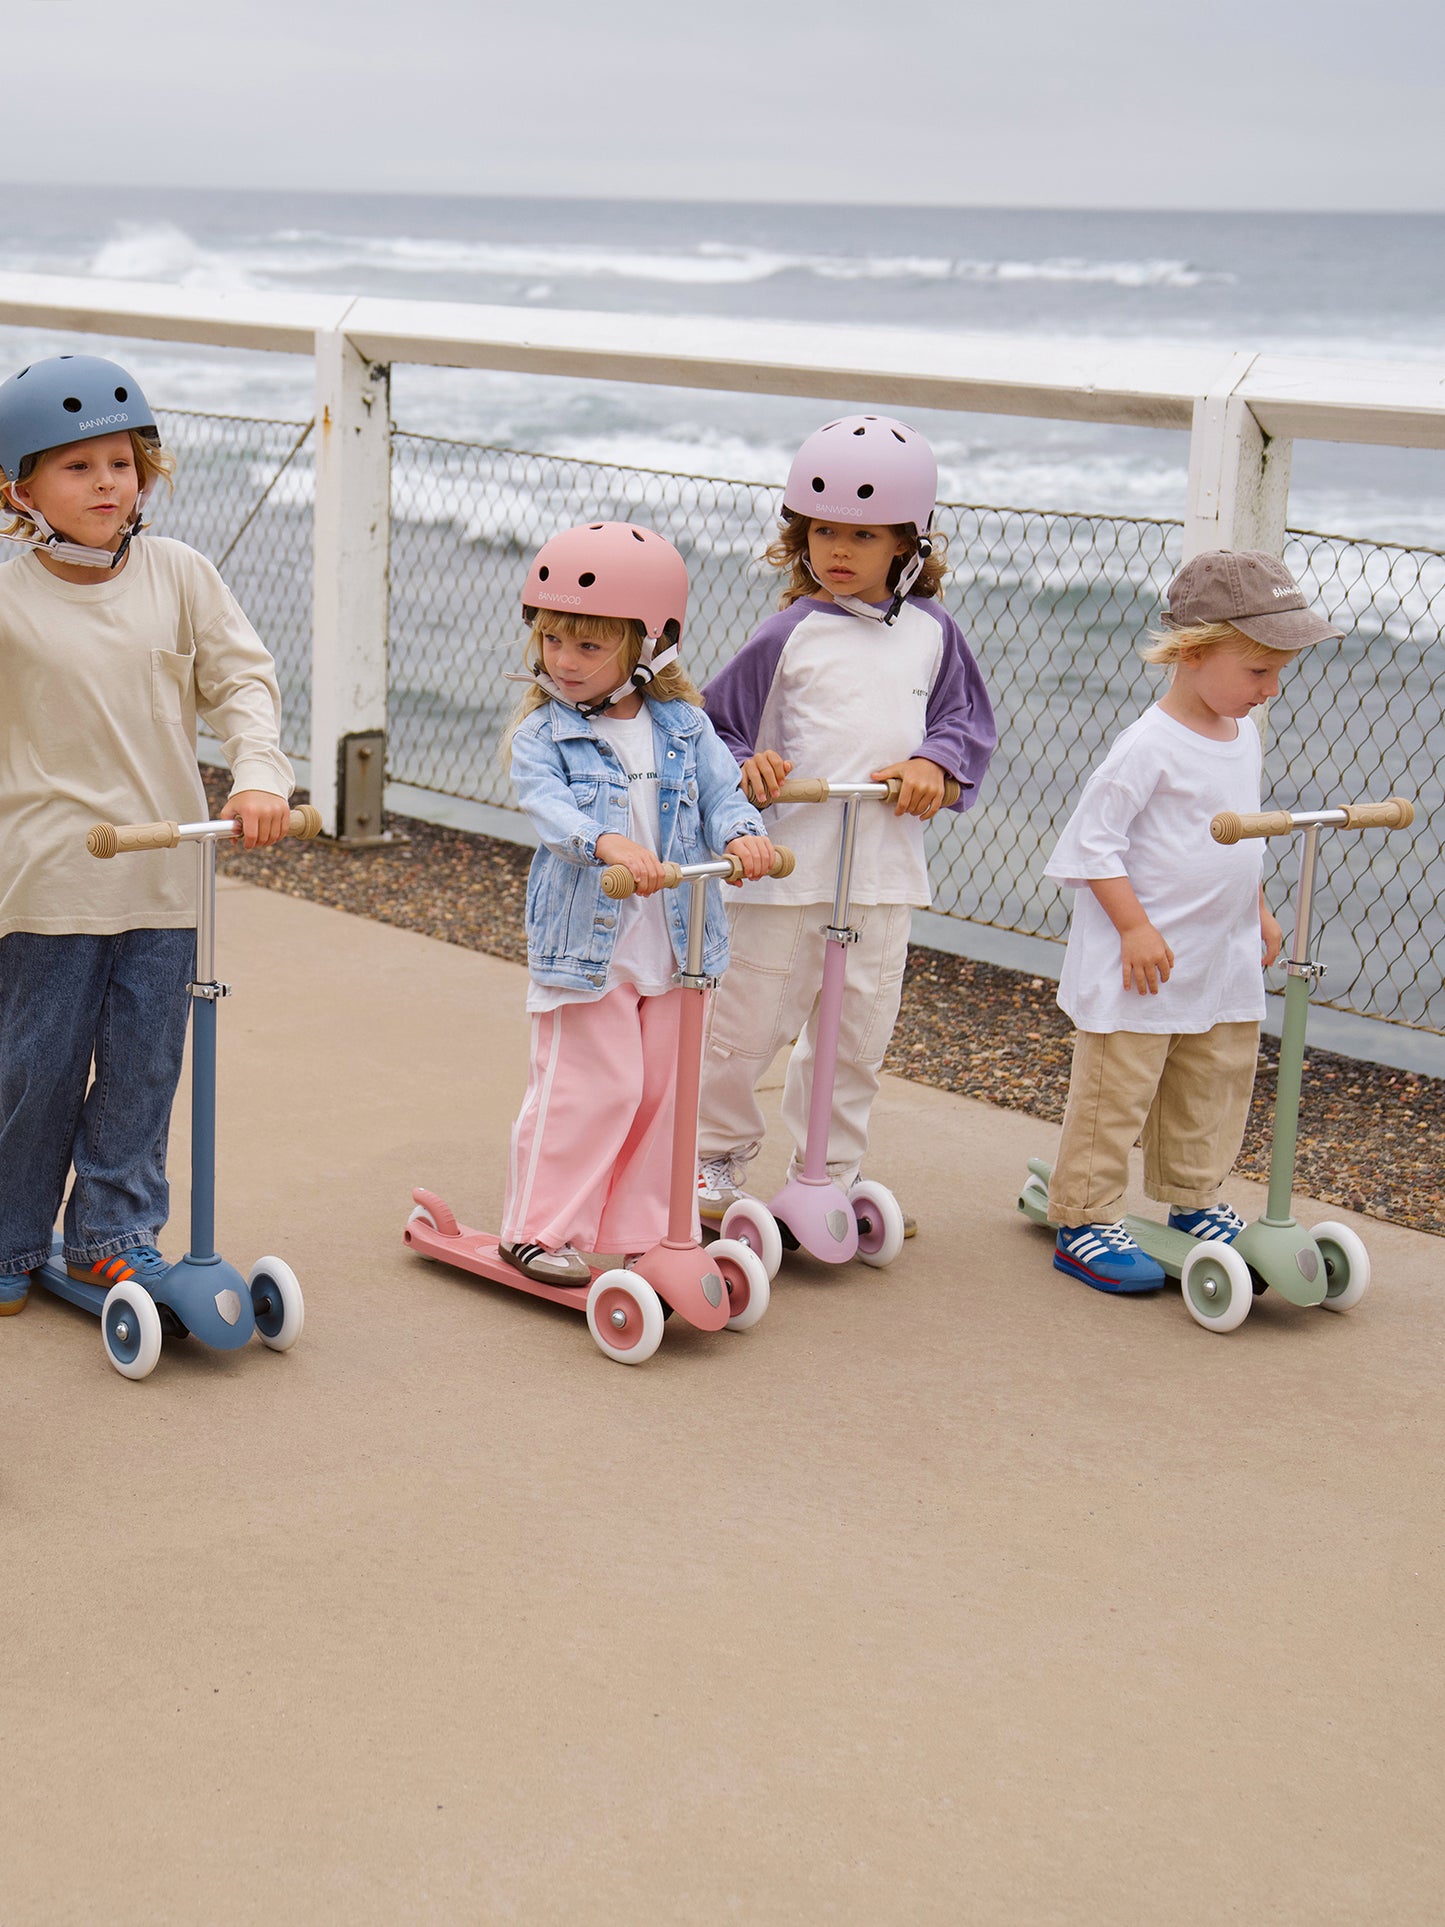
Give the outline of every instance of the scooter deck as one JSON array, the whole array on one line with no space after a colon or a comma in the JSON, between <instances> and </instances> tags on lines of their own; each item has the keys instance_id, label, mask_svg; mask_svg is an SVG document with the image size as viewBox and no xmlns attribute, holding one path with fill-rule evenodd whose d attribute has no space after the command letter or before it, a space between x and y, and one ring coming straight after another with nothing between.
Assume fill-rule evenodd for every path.
<instances>
[{"instance_id":1,"label":"scooter deck","mask_svg":"<svg viewBox=\"0 0 1445 1927\"><path fill-rule=\"evenodd\" d=\"M1169 1277L1178 1280L1188 1253L1197 1247L1197 1240L1188 1234L1142 1217L1128 1216L1123 1220L1125 1227L1138 1245L1163 1268ZM1051 1229L1047 1215L1047 1188L1051 1173L1051 1165L1040 1159L1029 1159L1028 1166L1030 1176L1018 1199L1018 1208L1034 1223L1046 1229Z\"/></svg>"},{"instance_id":2,"label":"scooter deck","mask_svg":"<svg viewBox=\"0 0 1445 1927\"><path fill-rule=\"evenodd\" d=\"M404 1242L420 1254L491 1281L585 1313L591 1281L608 1267L594 1267L588 1286L558 1286L531 1279L501 1256L498 1237L459 1224L455 1234L442 1233L422 1219L412 1219L405 1225Z\"/></svg>"}]
</instances>

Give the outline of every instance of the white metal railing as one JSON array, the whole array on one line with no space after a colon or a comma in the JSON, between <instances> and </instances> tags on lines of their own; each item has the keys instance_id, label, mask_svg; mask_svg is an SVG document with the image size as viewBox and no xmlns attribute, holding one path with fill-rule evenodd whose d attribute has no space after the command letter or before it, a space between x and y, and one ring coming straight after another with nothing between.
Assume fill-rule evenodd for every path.
<instances>
[{"instance_id":1,"label":"white metal railing","mask_svg":"<svg viewBox=\"0 0 1445 1927\"><path fill-rule=\"evenodd\" d=\"M1282 549L1293 439L1445 449L1445 375L1427 366L1095 342L1020 341L992 336L539 310L345 296L206 292L148 284L13 274L0 276L0 323L313 355L315 367L317 439L313 585L311 788L329 832L337 828L338 757L349 735L386 729L391 363L404 362L799 396L898 409L927 408L1188 430L1191 439L1183 554L1211 547Z\"/></svg>"}]
</instances>

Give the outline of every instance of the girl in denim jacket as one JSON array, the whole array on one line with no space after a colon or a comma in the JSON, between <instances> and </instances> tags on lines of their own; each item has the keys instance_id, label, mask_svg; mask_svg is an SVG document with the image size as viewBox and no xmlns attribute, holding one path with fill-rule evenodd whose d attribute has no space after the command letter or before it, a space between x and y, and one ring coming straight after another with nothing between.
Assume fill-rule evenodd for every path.
<instances>
[{"instance_id":1,"label":"girl in denim jacket","mask_svg":"<svg viewBox=\"0 0 1445 1927\"><path fill-rule=\"evenodd\" d=\"M673 977L686 955L685 905L662 887L662 861L692 863L724 850L737 856L750 880L766 875L774 853L742 791L737 762L711 729L696 691L676 663L687 594L686 567L677 551L654 531L600 522L555 536L534 559L523 594L531 683L510 734L512 776L519 800L541 838L529 877L526 912L532 1033L527 1093L511 1137L501 1254L526 1275L553 1284L586 1283L590 1275L579 1251L636 1254L665 1236L679 1008ZM726 919L715 899L708 904L704 969L716 974L727 961ZM603 896L602 868L625 863L637 879L637 896L619 903Z\"/></svg>"}]
</instances>

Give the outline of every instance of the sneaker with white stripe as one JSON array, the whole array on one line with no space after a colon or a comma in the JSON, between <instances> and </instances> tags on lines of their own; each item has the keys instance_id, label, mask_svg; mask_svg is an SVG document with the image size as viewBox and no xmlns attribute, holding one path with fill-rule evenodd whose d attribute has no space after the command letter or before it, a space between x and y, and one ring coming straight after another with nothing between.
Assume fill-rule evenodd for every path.
<instances>
[{"instance_id":1,"label":"sneaker with white stripe","mask_svg":"<svg viewBox=\"0 0 1445 1927\"><path fill-rule=\"evenodd\" d=\"M1121 1222L1110 1224L1090 1224L1057 1230L1054 1267L1076 1277L1096 1289L1113 1293L1127 1293L1156 1290L1166 1282L1163 1268L1140 1248Z\"/></svg>"},{"instance_id":2,"label":"sneaker with white stripe","mask_svg":"<svg viewBox=\"0 0 1445 1927\"><path fill-rule=\"evenodd\" d=\"M1232 1242L1245 1227L1245 1221L1231 1206L1221 1200L1202 1210L1183 1210L1171 1208L1168 1217L1169 1227L1189 1234L1198 1239Z\"/></svg>"}]
</instances>

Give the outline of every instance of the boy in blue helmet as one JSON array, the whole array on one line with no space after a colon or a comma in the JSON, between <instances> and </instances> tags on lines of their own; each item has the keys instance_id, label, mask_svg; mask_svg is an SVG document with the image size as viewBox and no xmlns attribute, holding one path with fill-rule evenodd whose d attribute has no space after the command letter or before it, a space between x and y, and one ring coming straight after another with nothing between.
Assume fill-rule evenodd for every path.
<instances>
[{"instance_id":1,"label":"boy in blue helmet","mask_svg":"<svg viewBox=\"0 0 1445 1927\"><path fill-rule=\"evenodd\" d=\"M64 1214L64 1254L71 1275L98 1284L154 1279L166 1266L156 1243L168 1213L165 1155L170 1110L180 1073L195 940L190 872L172 863L95 864L85 849L85 832L98 821L196 820L207 813L194 750L198 715L222 741L235 785L226 812L241 821L248 848L277 841L286 831L293 772L279 748L279 698L272 660L211 564L181 542L142 535L145 498L174 469L138 383L114 362L79 354L36 362L0 385L0 535L26 551L0 565L0 1315L23 1308L30 1273L46 1261L68 1171L75 1171Z\"/></svg>"}]
</instances>

